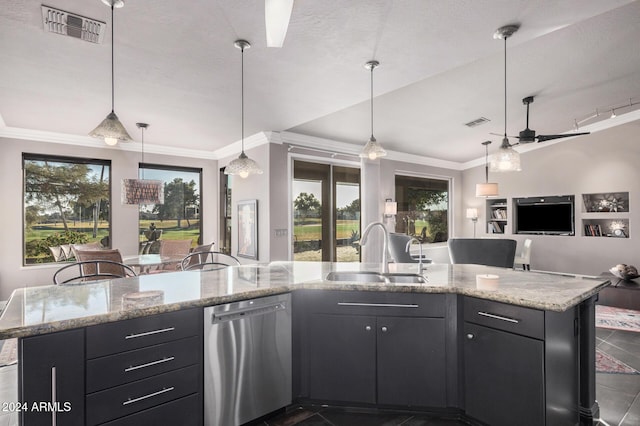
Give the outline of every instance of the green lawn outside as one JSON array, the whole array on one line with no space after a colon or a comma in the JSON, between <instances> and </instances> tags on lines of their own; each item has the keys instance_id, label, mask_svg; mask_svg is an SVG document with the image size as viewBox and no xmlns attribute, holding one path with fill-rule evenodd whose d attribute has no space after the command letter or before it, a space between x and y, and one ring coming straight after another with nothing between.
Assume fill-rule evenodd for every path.
<instances>
[{"instance_id":1,"label":"green lawn outside","mask_svg":"<svg viewBox=\"0 0 640 426\"><path fill-rule=\"evenodd\" d=\"M303 241L318 240L322 239L321 233L322 229L320 223L314 224L294 225L294 235L297 241ZM359 231L360 222L357 220L339 220L337 223L337 239L344 239L352 237L352 230Z\"/></svg>"}]
</instances>

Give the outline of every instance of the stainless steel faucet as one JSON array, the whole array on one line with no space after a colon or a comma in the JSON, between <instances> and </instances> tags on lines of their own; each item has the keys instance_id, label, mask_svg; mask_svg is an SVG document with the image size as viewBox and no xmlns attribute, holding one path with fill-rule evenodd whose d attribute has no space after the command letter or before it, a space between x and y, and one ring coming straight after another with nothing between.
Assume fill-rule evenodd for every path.
<instances>
[{"instance_id":1,"label":"stainless steel faucet","mask_svg":"<svg viewBox=\"0 0 640 426\"><path fill-rule=\"evenodd\" d=\"M370 231L373 227L378 226L382 229L384 234L384 238L382 258L381 273L384 274L389 274L388 256L389 233L384 224L380 222L371 222L365 229L362 233L362 236L360 240L360 246L365 246Z\"/></svg>"},{"instance_id":2,"label":"stainless steel faucet","mask_svg":"<svg viewBox=\"0 0 640 426\"><path fill-rule=\"evenodd\" d=\"M411 238L407 243L405 249L406 252L410 254L410 246L414 241L418 243L419 247L419 267L418 272L422 274L423 266L423 253L422 246L421 242L417 239L415 238Z\"/></svg>"}]
</instances>

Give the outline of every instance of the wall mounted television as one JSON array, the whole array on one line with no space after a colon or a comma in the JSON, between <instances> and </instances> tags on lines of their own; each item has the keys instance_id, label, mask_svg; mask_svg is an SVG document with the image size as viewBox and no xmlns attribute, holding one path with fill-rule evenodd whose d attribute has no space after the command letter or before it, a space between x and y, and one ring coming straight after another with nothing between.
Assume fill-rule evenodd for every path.
<instances>
[{"instance_id":1,"label":"wall mounted television","mask_svg":"<svg viewBox=\"0 0 640 426\"><path fill-rule=\"evenodd\" d=\"M518 198L514 199L515 221L515 234L562 235L575 235L574 195L566 195L564 196L554 196Z\"/></svg>"}]
</instances>

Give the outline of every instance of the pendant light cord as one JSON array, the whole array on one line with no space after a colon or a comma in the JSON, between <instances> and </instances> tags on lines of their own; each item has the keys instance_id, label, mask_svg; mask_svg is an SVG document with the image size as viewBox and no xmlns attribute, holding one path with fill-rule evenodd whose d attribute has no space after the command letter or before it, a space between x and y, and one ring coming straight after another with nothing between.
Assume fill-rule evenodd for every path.
<instances>
[{"instance_id":1,"label":"pendant light cord","mask_svg":"<svg viewBox=\"0 0 640 426\"><path fill-rule=\"evenodd\" d=\"M242 154L244 154L244 46L241 49L241 138Z\"/></svg>"},{"instance_id":2,"label":"pendant light cord","mask_svg":"<svg viewBox=\"0 0 640 426\"><path fill-rule=\"evenodd\" d=\"M505 36L504 41L504 137L507 138L507 38L509 38Z\"/></svg>"},{"instance_id":3,"label":"pendant light cord","mask_svg":"<svg viewBox=\"0 0 640 426\"><path fill-rule=\"evenodd\" d=\"M141 133L142 131L141 138L142 152L141 159L142 167L142 180L144 180L144 129L146 128L142 127L141 128Z\"/></svg>"},{"instance_id":4,"label":"pendant light cord","mask_svg":"<svg viewBox=\"0 0 640 426\"><path fill-rule=\"evenodd\" d=\"M371 119L371 138L373 141L374 137L373 124L374 119L373 98L373 73L375 66L372 65L371 68L371 90L370 88L371 94L370 99Z\"/></svg>"},{"instance_id":5,"label":"pendant light cord","mask_svg":"<svg viewBox=\"0 0 640 426\"><path fill-rule=\"evenodd\" d=\"M485 144L485 152L486 150L485 159L485 175L486 183L488 183L488 173L489 169L488 162L488 144Z\"/></svg>"},{"instance_id":6,"label":"pendant light cord","mask_svg":"<svg viewBox=\"0 0 640 426\"><path fill-rule=\"evenodd\" d=\"M114 5L115 1L112 1L111 8L112 33L111 59L111 74L112 94L112 114L114 111Z\"/></svg>"}]
</instances>

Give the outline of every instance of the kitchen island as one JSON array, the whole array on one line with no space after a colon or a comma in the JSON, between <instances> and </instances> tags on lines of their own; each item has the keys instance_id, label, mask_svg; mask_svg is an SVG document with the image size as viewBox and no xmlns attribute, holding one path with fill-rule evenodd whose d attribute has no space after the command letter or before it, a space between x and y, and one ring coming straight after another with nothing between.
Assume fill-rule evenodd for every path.
<instances>
[{"instance_id":1,"label":"kitchen island","mask_svg":"<svg viewBox=\"0 0 640 426\"><path fill-rule=\"evenodd\" d=\"M78 286L44 286L15 290L0 321L0 338L20 337L20 391L23 400L73 402L73 410L44 413L50 418L55 414L67 424L145 424L146 419L186 410L202 411L202 336L203 307L287 293L292 293L293 315L293 400L380 407L407 407L418 410L457 410L477 420L491 423L503 421L482 417L493 411L492 404L506 404L521 384L510 382L510 377L529 382L523 406L535 406L536 424L587 424L598 414L595 399L595 352L594 298L609 281L564 275L534 273L474 265L431 265L424 273L429 283L415 284L356 282L330 282L323 279L331 271L377 271L380 265L300 262L275 262L268 265L249 265L208 272L179 272L97 282ZM111 360L141 351L151 352L159 345L171 345L178 341L192 345L199 357L182 356L179 368L143 378L137 376L132 383L141 385L160 376L190 377L197 385L181 384L182 394L161 385L158 406L145 398L143 410L126 411L135 403L122 402L128 408L111 417L94 414L114 395L108 392L121 386L120 382L106 383L104 378L95 379L96 387L89 390L85 376L105 369ZM152 341L140 347L109 343L108 338L123 324L135 326L137 321L159 321L158 329L175 328L173 339ZM341 371L316 371L348 363L347 350L326 351L335 342L349 342L367 366L358 373L374 379L357 389L339 394ZM395 378L407 371L396 367L403 361L419 370L413 376L428 383L413 382L405 396L394 396ZM52 364L56 383L69 383L51 399L51 386L42 386L43 381L50 382ZM358 324L371 333L358 339L346 325ZM416 272L417 264L391 265L398 272ZM406 331L390 343L384 341L399 325ZM180 327L166 327L161 323L168 314ZM488 274L500 277L487 284L476 276ZM38 362L47 364L33 378ZM372 360L386 360L386 365L372 365ZM489 385L481 382L494 375L495 380ZM42 393L33 395L34 381ZM28 415L39 413L25 412L25 424L29 424ZM66 379L65 372L73 373L76 378ZM407 355L398 360L394 352ZM201 422L202 416L196 416L194 424ZM332 334L333 329L341 332L340 337Z\"/></svg>"}]
</instances>

